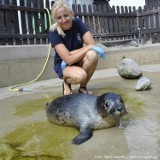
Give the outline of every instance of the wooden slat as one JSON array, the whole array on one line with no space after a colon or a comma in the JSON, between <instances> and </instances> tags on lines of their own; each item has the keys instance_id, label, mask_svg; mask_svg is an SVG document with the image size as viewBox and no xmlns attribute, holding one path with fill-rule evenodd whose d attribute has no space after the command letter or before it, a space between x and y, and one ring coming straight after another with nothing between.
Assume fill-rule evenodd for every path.
<instances>
[{"instance_id":1,"label":"wooden slat","mask_svg":"<svg viewBox=\"0 0 160 160\"><path fill-rule=\"evenodd\" d=\"M18 6L7 4L8 5L4 4L6 5L0 4L0 10L18 10L22 11L35 12L41 12L45 13L46 11L43 9L37 8L27 7L27 8L23 6ZM36 3L32 3L35 4L32 6L37 6L37 2L38 1L34 0Z\"/></svg>"},{"instance_id":2,"label":"wooden slat","mask_svg":"<svg viewBox=\"0 0 160 160\"><path fill-rule=\"evenodd\" d=\"M82 13L81 9L81 5L79 4L78 3L77 10L79 13ZM83 14L77 16L82 20L83 20L82 16L83 18Z\"/></svg>"},{"instance_id":3,"label":"wooden slat","mask_svg":"<svg viewBox=\"0 0 160 160\"><path fill-rule=\"evenodd\" d=\"M95 15L94 14L95 20L95 33L100 33L99 22L100 24L99 20L99 17ZM93 6L93 11L94 13L98 13L98 10L96 5Z\"/></svg>"},{"instance_id":4,"label":"wooden slat","mask_svg":"<svg viewBox=\"0 0 160 160\"><path fill-rule=\"evenodd\" d=\"M46 0L46 8L50 9L49 8L50 1L48 0Z\"/></svg>"},{"instance_id":5,"label":"wooden slat","mask_svg":"<svg viewBox=\"0 0 160 160\"><path fill-rule=\"evenodd\" d=\"M104 22L102 16L100 16L98 17L99 27L99 33L102 34L104 33ZM100 11L103 15L102 6L103 5L97 5L97 10L98 14Z\"/></svg>"},{"instance_id":6,"label":"wooden slat","mask_svg":"<svg viewBox=\"0 0 160 160\"><path fill-rule=\"evenodd\" d=\"M133 25L133 31L137 31L137 18L132 17ZM136 7L133 7L133 13L137 14L136 13L137 11L136 12Z\"/></svg>"},{"instance_id":7,"label":"wooden slat","mask_svg":"<svg viewBox=\"0 0 160 160\"><path fill-rule=\"evenodd\" d=\"M101 35L103 34L95 34L92 36L99 37L124 37L130 35L128 36L138 35L139 34L138 30L137 32L133 32L127 33L128 32L124 33L117 33L107 34Z\"/></svg>"},{"instance_id":8,"label":"wooden slat","mask_svg":"<svg viewBox=\"0 0 160 160\"><path fill-rule=\"evenodd\" d=\"M12 2L9 4L16 5L17 5L17 0L9 0Z\"/></svg>"},{"instance_id":9,"label":"wooden slat","mask_svg":"<svg viewBox=\"0 0 160 160\"><path fill-rule=\"evenodd\" d=\"M153 14L151 15L150 16L150 29L153 30L155 29L155 25L154 16L156 15ZM153 43L155 43L156 42L156 38L155 33L151 33L152 44Z\"/></svg>"},{"instance_id":10,"label":"wooden slat","mask_svg":"<svg viewBox=\"0 0 160 160\"><path fill-rule=\"evenodd\" d=\"M109 33L109 21L108 16L105 16L105 15L107 12L107 6L105 5L103 5L103 10L102 8L104 16L103 19L104 17L104 27L105 25L104 31L106 34Z\"/></svg>"},{"instance_id":11,"label":"wooden slat","mask_svg":"<svg viewBox=\"0 0 160 160\"><path fill-rule=\"evenodd\" d=\"M94 17L93 16L89 16L88 18L89 24L89 26L88 27L91 33L94 33L95 28L94 21ZM88 11L91 15L92 13L92 6L90 4L88 7Z\"/></svg>"},{"instance_id":12,"label":"wooden slat","mask_svg":"<svg viewBox=\"0 0 160 160\"><path fill-rule=\"evenodd\" d=\"M125 23L125 18L127 18L123 16L122 19L122 32L125 32L126 28ZM125 10L124 12L124 8L125 7L121 6L121 14L124 14Z\"/></svg>"},{"instance_id":13,"label":"wooden slat","mask_svg":"<svg viewBox=\"0 0 160 160\"><path fill-rule=\"evenodd\" d=\"M147 30L143 30L142 33L143 34L152 33L156 33L160 32L160 28L152 30L151 29Z\"/></svg>"},{"instance_id":14,"label":"wooden slat","mask_svg":"<svg viewBox=\"0 0 160 160\"><path fill-rule=\"evenodd\" d=\"M121 18L116 17L117 19L118 32L121 33L122 31L122 26L121 28L122 25ZM120 13L120 8L121 7L117 6L117 15L121 14Z\"/></svg>"},{"instance_id":15,"label":"wooden slat","mask_svg":"<svg viewBox=\"0 0 160 160\"><path fill-rule=\"evenodd\" d=\"M0 39L7 38L13 38L18 39L19 38L23 39L32 38L37 38L35 37L39 38L43 38L41 37L48 38L48 34L35 34L37 35L33 34L14 34L4 33L0 33Z\"/></svg>"},{"instance_id":16,"label":"wooden slat","mask_svg":"<svg viewBox=\"0 0 160 160\"><path fill-rule=\"evenodd\" d=\"M109 17L109 32L112 33L113 33L113 21L112 17ZM108 5L107 9L108 13L112 13L111 9Z\"/></svg>"},{"instance_id":17,"label":"wooden slat","mask_svg":"<svg viewBox=\"0 0 160 160\"><path fill-rule=\"evenodd\" d=\"M150 36L148 33L143 34L142 35L143 31L148 31L149 29L149 16L145 16L144 18L143 16L144 22L144 27L142 28L141 29L142 38L144 43L145 43L149 40ZM148 6L146 5L144 8L143 12L146 12L148 10Z\"/></svg>"},{"instance_id":18,"label":"wooden slat","mask_svg":"<svg viewBox=\"0 0 160 160\"><path fill-rule=\"evenodd\" d=\"M84 22L89 29L90 27L89 20L89 16L84 16L83 19ZM87 13L87 10L86 5L82 5L82 9L83 13Z\"/></svg>"},{"instance_id":19,"label":"wooden slat","mask_svg":"<svg viewBox=\"0 0 160 160\"><path fill-rule=\"evenodd\" d=\"M129 26L130 28L129 23L129 17L126 17L125 20L125 28L124 32L130 33L129 32ZM128 14L128 8L129 7L125 6L125 13ZM128 39L130 37L126 36L125 39Z\"/></svg>"},{"instance_id":20,"label":"wooden slat","mask_svg":"<svg viewBox=\"0 0 160 160\"><path fill-rule=\"evenodd\" d=\"M3 10L0 10L0 33L5 33L6 31L6 23L4 17L5 14Z\"/></svg>"},{"instance_id":21,"label":"wooden slat","mask_svg":"<svg viewBox=\"0 0 160 160\"><path fill-rule=\"evenodd\" d=\"M108 13L97 12L93 12L93 14L91 15L89 13L77 12L74 14L77 16L88 16L86 15L94 16L103 16L114 17L112 16L121 17L125 17L123 16L128 17L134 17L132 16L137 17L136 13L127 14L123 13L119 14L111 13L106 12ZM95 6L92 8L97 8L97 6L96 5L92 5Z\"/></svg>"}]
</instances>

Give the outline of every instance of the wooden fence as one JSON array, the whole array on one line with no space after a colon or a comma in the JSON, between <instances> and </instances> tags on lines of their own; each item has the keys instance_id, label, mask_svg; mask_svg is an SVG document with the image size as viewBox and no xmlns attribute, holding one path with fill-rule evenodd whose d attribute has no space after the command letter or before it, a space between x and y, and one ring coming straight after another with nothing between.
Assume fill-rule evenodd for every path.
<instances>
[{"instance_id":1,"label":"wooden fence","mask_svg":"<svg viewBox=\"0 0 160 160\"><path fill-rule=\"evenodd\" d=\"M20 6L16 6L18 5L15 0L7 0L3 1L1 0L0 9L0 44L3 45L12 45L33 44L44 44L49 43L48 40L49 23L49 19L47 15L47 10L44 9L44 5L42 0L34 0L30 1L20 0ZM46 7L49 8L49 0L46 0Z\"/></svg>"},{"instance_id":2,"label":"wooden fence","mask_svg":"<svg viewBox=\"0 0 160 160\"><path fill-rule=\"evenodd\" d=\"M153 7L151 11L150 8L151 10L151 6L145 6L143 10L142 10L141 6L139 9L137 14L138 28L137 28L140 32L140 36L143 42L144 43L145 43L149 40L153 41L151 42L153 43L160 42L160 9L157 5L157 7Z\"/></svg>"},{"instance_id":3,"label":"wooden fence","mask_svg":"<svg viewBox=\"0 0 160 160\"><path fill-rule=\"evenodd\" d=\"M86 24L97 41L98 40L102 40L102 41L106 40L110 40L117 39L115 40L121 39L133 39L133 38L138 36L137 23L137 18L136 11L135 7L131 8L131 7L123 7L116 6L118 7L113 6L112 9L110 6L106 5L92 5L94 6L89 5L88 8L84 4L82 7L79 5L77 6L73 5L73 10L76 16L82 19Z\"/></svg>"},{"instance_id":4,"label":"wooden fence","mask_svg":"<svg viewBox=\"0 0 160 160\"><path fill-rule=\"evenodd\" d=\"M160 42L160 23L159 21L160 9L156 8L152 11L149 5L146 5L143 10L140 6L138 10L134 7L122 7L116 6L111 7L107 5L88 5L90 6L82 5L73 5L72 7L76 17L81 18L86 24L97 41L123 40L126 39L141 39L145 42L152 38L152 43ZM19 5L16 0L0 0L0 45L12 45L35 44L48 44L49 42L48 38L49 26L49 18L47 14L47 10L45 8L50 8L49 0L46 0L45 5L42 0L33 0L31 1L21 0Z\"/></svg>"}]
</instances>

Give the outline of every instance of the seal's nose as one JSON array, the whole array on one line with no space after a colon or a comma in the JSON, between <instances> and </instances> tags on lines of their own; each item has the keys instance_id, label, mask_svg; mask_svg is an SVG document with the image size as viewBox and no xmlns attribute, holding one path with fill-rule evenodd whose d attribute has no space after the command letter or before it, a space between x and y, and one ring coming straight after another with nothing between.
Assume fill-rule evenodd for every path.
<instances>
[{"instance_id":1,"label":"seal's nose","mask_svg":"<svg viewBox=\"0 0 160 160\"><path fill-rule=\"evenodd\" d=\"M123 109L121 108L117 108L117 111L122 112Z\"/></svg>"}]
</instances>

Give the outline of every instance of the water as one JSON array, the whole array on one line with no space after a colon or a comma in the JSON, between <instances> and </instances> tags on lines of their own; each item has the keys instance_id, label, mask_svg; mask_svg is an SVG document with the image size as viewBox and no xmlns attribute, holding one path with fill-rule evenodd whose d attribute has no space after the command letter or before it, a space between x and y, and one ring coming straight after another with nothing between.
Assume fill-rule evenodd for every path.
<instances>
[{"instance_id":1,"label":"water","mask_svg":"<svg viewBox=\"0 0 160 160\"><path fill-rule=\"evenodd\" d=\"M122 160L139 159L137 160L146 159L151 159L160 160L160 100L159 96L160 84L159 86L160 78L160 73L150 73L146 72L144 75L151 79L152 85L152 89L148 91L135 91L136 80L127 80L115 77L111 78L97 80L90 84L96 95L99 95L105 92L115 92L121 95L124 99L128 113L129 114L122 119L121 127L117 127L95 131L91 139L85 143L77 146L71 143L72 139L79 133L76 129L68 127L57 126L48 122L45 112L45 106L46 102L60 95L60 93L54 94L53 93L52 89L38 94L36 93L24 94L6 98L0 101L0 160L63 160L61 159L70 160L93 160L118 159Z\"/></svg>"}]
</instances>

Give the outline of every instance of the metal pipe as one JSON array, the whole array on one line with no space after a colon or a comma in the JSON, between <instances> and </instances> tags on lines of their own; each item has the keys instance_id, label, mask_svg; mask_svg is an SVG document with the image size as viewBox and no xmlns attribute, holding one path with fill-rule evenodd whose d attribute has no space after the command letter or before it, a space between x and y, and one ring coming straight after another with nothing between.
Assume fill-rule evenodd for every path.
<instances>
[{"instance_id":1,"label":"metal pipe","mask_svg":"<svg viewBox=\"0 0 160 160\"><path fill-rule=\"evenodd\" d=\"M18 10L18 17L19 29L19 33L22 34L22 24L21 21L22 23L21 16L21 12L22 11ZM17 0L17 6L20 6L20 0Z\"/></svg>"}]
</instances>

